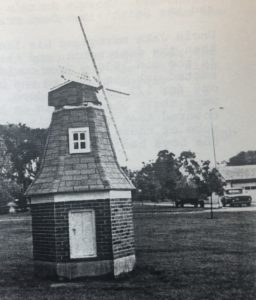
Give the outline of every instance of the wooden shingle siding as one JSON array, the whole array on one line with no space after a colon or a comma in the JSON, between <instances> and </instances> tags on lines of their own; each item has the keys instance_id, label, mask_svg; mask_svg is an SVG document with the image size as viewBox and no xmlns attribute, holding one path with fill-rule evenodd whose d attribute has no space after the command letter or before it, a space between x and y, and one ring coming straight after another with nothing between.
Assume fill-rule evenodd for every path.
<instances>
[{"instance_id":1,"label":"wooden shingle siding","mask_svg":"<svg viewBox=\"0 0 256 300\"><path fill-rule=\"evenodd\" d=\"M64 85L55 90L49 92L48 95L48 105L51 106L57 107L61 107L65 105L69 105L73 106L82 105L82 103L87 102L99 103L99 102L96 95L97 88L91 86L89 87L85 85L79 83L73 82L71 82Z\"/></svg>"},{"instance_id":2,"label":"wooden shingle siding","mask_svg":"<svg viewBox=\"0 0 256 300\"><path fill-rule=\"evenodd\" d=\"M63 192L101 190L108 189L131 189L133 186L123 172L118 164L110 136L103 110L95 107L81 107L78 109L64 109L53 113L52 121L50 126L48 140L45 151L45 156L37 177L27 193L29 195L33 195ZM68 129L74 127L89 127L91 146L91 152L87 153L69 154Z\"/></svg>"}]
</instances>

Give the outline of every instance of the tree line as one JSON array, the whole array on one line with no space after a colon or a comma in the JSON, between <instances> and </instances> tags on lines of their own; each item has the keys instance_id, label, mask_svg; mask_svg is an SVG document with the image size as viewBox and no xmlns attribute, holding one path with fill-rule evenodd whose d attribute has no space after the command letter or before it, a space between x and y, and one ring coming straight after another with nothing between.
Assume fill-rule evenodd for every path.
<instances>
[{"instance_id":1,"label":"tree line","mask_svg":"<svg viewBox=\"0 0 256 300\"><path fill-rule=\"evenodd\" d=\"M157 155L156 159L147 163L143 163L141 170L137 171L126 171L136 188L134 192L134 199L139 200L162 201L168 199L174 200L179 197L185 197L192 193L196 197L203 196L207 197L213 192L221 195L223 192L224 181L220 174L216 168L210 168L210 160L198 160L195 153L191 151L183 151L176 158L175 154L166 150L161 150Z\"/></svg>"}]
</instances>

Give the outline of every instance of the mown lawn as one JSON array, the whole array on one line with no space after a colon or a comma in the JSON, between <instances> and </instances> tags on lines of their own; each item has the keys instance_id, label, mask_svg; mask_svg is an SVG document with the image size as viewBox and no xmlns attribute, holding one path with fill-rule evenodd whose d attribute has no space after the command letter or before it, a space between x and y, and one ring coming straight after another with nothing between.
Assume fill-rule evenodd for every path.
<instances>
[{"instance_id":1,"label":"mown lawn","mask_svg":"<svg viewBox=\"0 0 256 300\"><path fill-rule=\"evenodd\" d=\"M137 262L137 270L128 276L116 280L109 278L81 280L69 283L39 280L33 276L33 270L30 220L20 220L21 216L12 221L5 217L0 217L0 299L109 299L180 299L185 300L196 299L228 299L232 300L243 299L256 299L256 212L241 212L215 213L215 219L209 220L209 213L203 212L187 213L173 214L135 214L135 227Z\"/></svg>"}]
</instances>

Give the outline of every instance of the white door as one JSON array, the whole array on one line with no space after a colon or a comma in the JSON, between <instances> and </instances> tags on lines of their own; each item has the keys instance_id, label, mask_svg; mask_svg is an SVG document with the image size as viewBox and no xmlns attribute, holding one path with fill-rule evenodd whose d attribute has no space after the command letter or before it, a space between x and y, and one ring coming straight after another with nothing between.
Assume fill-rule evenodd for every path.
<instances>
[{"instance_id":1,"label":"white door","mask_svg":"<svg viewBox=\"0 0 256 300\"><path fill-rule=\"evenodd\" d=\"M70 258L79 258L92 257L96 256L96 244L95 221L95 216L93 210L82 210L78 211L69 211L69 230L70 252Z\"/></svg>"}]
</instances>

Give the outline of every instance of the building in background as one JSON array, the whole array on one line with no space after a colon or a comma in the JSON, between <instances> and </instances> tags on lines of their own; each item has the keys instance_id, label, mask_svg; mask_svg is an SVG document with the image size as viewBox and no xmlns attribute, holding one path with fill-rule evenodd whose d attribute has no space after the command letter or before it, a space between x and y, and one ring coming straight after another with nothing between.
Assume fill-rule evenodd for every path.
<instances>
[{"instance_id":1,"label":"building in background","mask_svg":"<svg viewBox=\"0 0 256 300\"><path fill-rule=\"evenodd\" d=\"M245 193L251 194L253 203L256 204L256 165L244 165L242 166L228 166L222 167L218 169L221 174L225 180L227 185L226 184L226 188L243 188Z\"/></svg>"}]
</instances>

